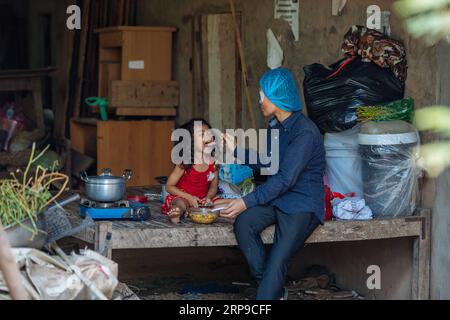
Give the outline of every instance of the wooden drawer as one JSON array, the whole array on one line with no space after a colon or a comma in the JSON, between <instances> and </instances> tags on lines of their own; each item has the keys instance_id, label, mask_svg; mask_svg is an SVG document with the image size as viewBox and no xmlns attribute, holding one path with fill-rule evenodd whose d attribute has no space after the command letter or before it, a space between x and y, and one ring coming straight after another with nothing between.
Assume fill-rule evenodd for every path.
<instances>
[{"instance_id":1,"label":"wooden drawer","mask_svg":"<svg viewBox=\"0 0 450 320\"><path fill-rule=\"evenodd\" d=\"M133 108L158 107L174 107L179 105L179 86L177 82L171 81L136 81L130 80L128 81L112 81L109 96L110 107L129 107Z\"/></svg>"}]
</instances>

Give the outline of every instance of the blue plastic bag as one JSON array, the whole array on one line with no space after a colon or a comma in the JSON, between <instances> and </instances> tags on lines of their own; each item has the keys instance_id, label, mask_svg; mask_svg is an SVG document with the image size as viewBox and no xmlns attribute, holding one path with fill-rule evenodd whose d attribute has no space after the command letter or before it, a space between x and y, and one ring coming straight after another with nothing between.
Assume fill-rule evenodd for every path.
<instances>
[{"instance_id":1,"label":"blue plastic bag","mask_svg":"<svg viewBox=\"0 0 450 320\"><path fill-rule=\"evenodd\" d=\"M238 164L226 164L220 166L219 177L219 179L233 184L238 185L248 178L252 178L253 176L253 172L251 168L247 166Z\"/></svg>"}]
</instances>

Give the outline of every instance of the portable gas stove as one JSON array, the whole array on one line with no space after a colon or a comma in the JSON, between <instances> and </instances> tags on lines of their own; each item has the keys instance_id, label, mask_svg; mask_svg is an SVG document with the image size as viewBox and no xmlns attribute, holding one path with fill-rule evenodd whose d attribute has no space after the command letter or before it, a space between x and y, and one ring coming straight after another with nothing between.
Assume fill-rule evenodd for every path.
<instances>
[{"instance_id":1,"label":"portable gas stove","mask_svg":"<svg viewBox=\"0 0 450 320\"><path fill-rule=\"evenodd\" d=\"M123 220L144 221L150 219L151 213L149 206L138 202L130 201L125 201L125 200L112 203L102 203L93 201L86 199L82 199L80 205L80 216L84 218L87 214L94 220Z\"/></svg>"}]
</instances>

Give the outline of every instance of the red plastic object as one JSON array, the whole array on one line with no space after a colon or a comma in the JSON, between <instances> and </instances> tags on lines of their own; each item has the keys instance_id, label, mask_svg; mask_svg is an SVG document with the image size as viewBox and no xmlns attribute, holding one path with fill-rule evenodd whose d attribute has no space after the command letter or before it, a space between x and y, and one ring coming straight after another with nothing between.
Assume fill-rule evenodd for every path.
<instances>
[{"instance_id":1,"label":"red plastic object","mask_svg":"<svg viewBox=\"0 0 450 320\"><path fill-rule=\"evenodd\" d=\"M332 204L331 206L332 195L330 187L327 185L325 185L325 221L331 221L332 219Z\"/></svg>"},{"instance_id":2,"label":"red plastic object","mask_svg":"<svg viewBox=\"0 0 450 320\"><path fill-rule=\"evenodd\" d=\"M142 204L148 203L148 197L144 196L129 196L128 199L128 201L138 202L140 203L144 203Z\"/></svg>"}]
</instances>

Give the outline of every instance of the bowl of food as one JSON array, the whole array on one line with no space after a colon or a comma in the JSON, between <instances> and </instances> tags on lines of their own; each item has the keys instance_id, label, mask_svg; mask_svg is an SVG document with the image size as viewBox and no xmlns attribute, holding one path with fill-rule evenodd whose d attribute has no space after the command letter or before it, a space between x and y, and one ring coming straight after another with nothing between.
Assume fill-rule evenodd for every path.
<instances>
[{"instance_id":1,"label":"bowl of food","mask_svg":"<svg viewBox=\"0 0 450 320\"><path fill-rule=\"evenodd\" d=\"M220 210L224 209L222 208L216 208L215 209L213 205L204 205L206 206L201 206L198 208L189 208L188 211L188 215L191 220L196 223L201 224L212 224L218 219Z\"/></svg>"}]
</instances>

